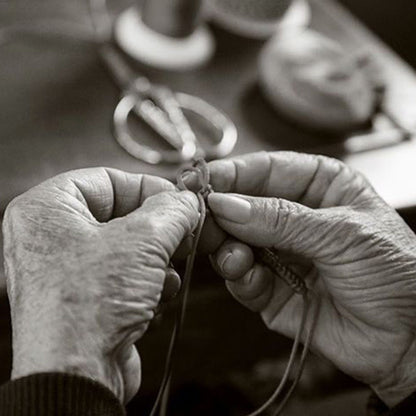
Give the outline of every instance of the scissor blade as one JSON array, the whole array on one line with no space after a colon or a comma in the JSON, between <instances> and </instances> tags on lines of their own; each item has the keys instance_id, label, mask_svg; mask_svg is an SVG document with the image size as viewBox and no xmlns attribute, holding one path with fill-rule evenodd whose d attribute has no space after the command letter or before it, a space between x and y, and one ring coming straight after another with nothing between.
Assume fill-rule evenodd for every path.
<instances>
[{"instance_id":1,"label":"scissor blade","mask_svg":"<svg viewBox=\"0 0 416 416\"><path fill-rule=\"evenodd\" d=\"M178 150L183 150L184 144L181 138L173 127L167 115L150 100L146 99L142 100L137 96L137 103L134 108L136 114L144 121L169 144L174 148Z\"/></svg>"},{"instance_id":2,"label":"scissor blade","mask_svg":"<svg viewBox=\"0 0 416 416\"><path fill-rule=\"evenodd\" d=\"M168 87L162 87L158 86L153 93L158 105L164 110L184 143L192 143L197 144L197 140L196 136L184 114L174 92L172 92Z\"/></svg>"},{"instance_id":3,"label":"scissor blade","mask_svg":"<svg viewBox=\"0 0 416 416\"><path fill-rule=\"evenodd\" d=\"M126 62L121 55L115 48L116 47L106 44L101 47L100 51L100 55L110 72L115 81L119 86L122 90L126 90L130 88L134 82L136 85L139 80L143 81L142 83L150 90L150 82L143 76L138 75Z\"/></svg>"}]
</instances>

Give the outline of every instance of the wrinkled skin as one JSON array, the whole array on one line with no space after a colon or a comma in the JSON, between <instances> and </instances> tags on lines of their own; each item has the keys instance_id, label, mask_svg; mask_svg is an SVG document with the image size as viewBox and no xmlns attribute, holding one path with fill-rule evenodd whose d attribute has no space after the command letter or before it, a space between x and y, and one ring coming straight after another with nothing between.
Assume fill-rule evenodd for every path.
<instances>
[{"instance_id":1,"label":"wrinkled skin","mask_svg":"<svg viewBox=\"0 0 416 416\"><path fill-rule=\"evenodd\" d=\"M7 209L3 223L5 262L13 328L13 378L41 372L58 371L73 373L93 378L111 389L121 401L126 402L136 393L140 383L140 358L133 344L144 334L162 295L164 284L172 291L178 291L179 279L168 267L171 257L183 239L191 233L198 220L198 200L191 192L176 192L172 184L162 179L149 176L128 174L117 170L98 168L69 172L54 178L32 189L14 200Z\"/></svg>"},{"instance_id":2,"label":"wrinkled skin","mask_svg":"<svg viewBox=\"0 0 416 416\"><path fill-rule=\"evenodd\" d=\"M200 245L205 251L213 252L213 266L227 279L227 287L236 299L261 315L269 328L293 337L300 321L301 300L279 279L255 262L250 245L276 248L290 265L303 275L316 294L313 307L319 298L321 306L313 342L313 348L347 373L370 385L388 405L393 406L416 389L415 347L416 283L416 238L395 211L385 204L362 177L337 161L317 156L280 152L255 154L210 164L211 182L217 193L210 196L208 202L212 212ZM125 402L138 390L140 377L140 360L132 344L143 335L166 289L176 292L179 285L178 276L167 267L173 254L198 221L198 201L192 193L174 191L173 185L163 179L102 168L70 172L49 180L14 200L7 209L3 222L5 261L13 328L13 378L46 371L60 371L83 375L100 381Z\"/></svg>"},{"instance_id":3,"label":"wrinkled skin","mask_svg":"<svg viewBox=\"0 0 416 416\"><path fill-rule=\"evenodd\" d=\"M229 195L211 194L209 204L215 221L229 236L213 256L213 265L224 278L232 295L247 307L260 313L268 328L293 338L299 325L303 300L266 269L255 262L250 246L272 247L282 252L315 291L314 309L319 298L321 305L313 342L314 350L331 360L341 370L370 385L388 405L393 406L416 390L416 237L395 211L378 196L363 177L337 161L324 157L283 152L247 155L230 160L211 162L210 167L212 185L217 192L232 193L238 198L248 202L250 213L248 218L242 218Z\"/></svg>"}]
</instances>

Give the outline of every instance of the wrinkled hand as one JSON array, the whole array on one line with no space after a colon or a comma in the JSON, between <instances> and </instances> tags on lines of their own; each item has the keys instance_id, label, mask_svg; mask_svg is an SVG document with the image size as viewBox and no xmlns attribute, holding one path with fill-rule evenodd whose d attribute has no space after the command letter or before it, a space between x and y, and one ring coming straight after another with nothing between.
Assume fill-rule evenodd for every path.
<instances>
[{"instance_id":1,"label":"wrinkled hand","mask_svg":"<svg viewBox=\"0 0 416 416\"><path fill-rule=\"evenodd\" d=\"M178 290L178 278L168 267L171 257L185 236L190 235L198 220L198 200L191 192L176 192L173 185L165 180L150 176L128 174L117 170L98 168L70 172L56 177L32 189L14 200L7 209L3 223L5 260L13 328L13 378L41 372L69 372L93 378L110 388L122 401L126 401L136 393L140 383L140 358L133 344L144 334L158 304L165 284L172 291Z\"/></svg>"},{"instance_id":2,"label":"wrinkled hand","mask_svg":"<svg viewBox=\"0 0 416 416\"><path fill-rule=\"evenodd\" d=\"M324 157L283 152L248 155L230 160L211 162L211 184L218 193L209 196L209 205L217 223L230 237L218 250L214 257L214 265L227 281L227 286L236 299L251 309L259 312L269 328L293 337L299 325L302 298L295 294L279 279L272 276L268 270L255 262L249 245L276 248L318 293L321 306L312 347L328 358L343 371L370 385L388 405L394 405L416 390L416 237L395 211L378 196L363 177L337 161Z\"/></svg>"}]
</instances>

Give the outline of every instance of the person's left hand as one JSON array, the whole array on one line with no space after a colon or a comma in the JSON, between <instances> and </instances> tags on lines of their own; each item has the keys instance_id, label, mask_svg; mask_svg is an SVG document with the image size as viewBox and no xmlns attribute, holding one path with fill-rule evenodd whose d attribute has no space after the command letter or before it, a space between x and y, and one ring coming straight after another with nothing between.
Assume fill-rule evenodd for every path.
<instances>
[{"instance_id":1,"label":"person's left hand","mask_svg":"<svg viewBox=\"0 0 416 416\"><path fill-rule=\"evenodd\" d=\"M93 378L111 389L121 401L126 402L136 393L140 383L140 358L133 345L145 332L160 300L164 286L172 292L179 290L179 277L168 267L172 256L184 238L192 232L199 218L197 197L190 192L178 192L170 182L152 176L128 174L117 170L97 168L70 172L56 177L32 189L14 200L7 209L3 222L5 262L13 330L13 378L44 372L66 372Z\"/></svg>"},{"instance_id":2,"label":"person's left hand","mask_svg":"<svg viewBox=\"0 0 416 416\"><path fill-rule=\"evenodd\" d=\"M216 223L228 234L228 239L222 241L212 258L214 267L226 280L227 288L236 299L251 310L259 312L268 328L293 338L302 322L302 299L280 278L257 260L252 246L277 250L284 263L303 278L310 289L311 317L317 310L315 330L311 345L312 349L328 359L344 372L369 385L390 408L394 406L416 391L416 377L416 236L400 217L373 189L364 177L339 161L327 157L289 152L262 152L237 157L230 160L215 161L210 163L211 183L216 192L208 196L208 203Z\"/></svg>"}]
</instances>

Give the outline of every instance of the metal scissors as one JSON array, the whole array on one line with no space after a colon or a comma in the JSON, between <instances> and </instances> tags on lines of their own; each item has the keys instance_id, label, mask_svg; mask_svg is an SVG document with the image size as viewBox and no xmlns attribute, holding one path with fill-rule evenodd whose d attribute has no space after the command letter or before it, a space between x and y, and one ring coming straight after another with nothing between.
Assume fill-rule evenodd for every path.
<instances>
[{"instance_id":1,"label":"metal scissors","mask_svg":"<svg viewBox=\"0 0 416 416\"><path fill-rule=\"evenodd\" d=\"M115 47L110 44L103 44L100 50L100 55L122 91L122 95L115 109L113 117L114 134L117 141L131 156L151 164L158 164L163 162L180 163L201 157L209 159L221 158L226 156L234 149L238 136L236 126L225 114L199 97L180 92L174 92L165 86L154 84L143 75L136 73L127 63ZM169 144L172 149L166 150L158 150L139 141L132 133L129 127L128 120L133 113L145 122ZM212 144L203 148L196 134L184 114L183 110L191 112L200 117L217 131L219 139L215 141L211 140Z\"/></svg>"}]
</instances>

